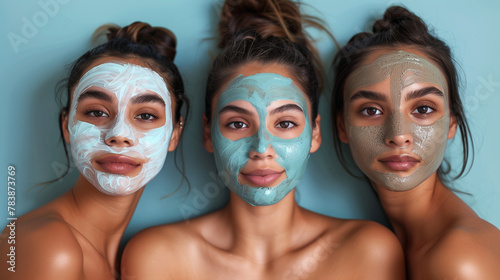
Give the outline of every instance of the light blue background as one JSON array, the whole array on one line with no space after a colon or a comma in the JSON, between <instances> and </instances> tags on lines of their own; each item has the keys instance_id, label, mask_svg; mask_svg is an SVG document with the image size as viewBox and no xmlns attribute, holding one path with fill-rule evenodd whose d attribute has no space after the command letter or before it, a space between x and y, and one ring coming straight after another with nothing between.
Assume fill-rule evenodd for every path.
<instances>
[{"instance_id":1,"label":"light blue background","mask_svg":"<svg viewBox=\"0 0 500 280\"><path fill-rule=\"evenodd\" d=\"M171 197L160 199L175 190L181 178L173 163L173 153L169 154L163 170L146 188L125 236L125 240L141 229L154 225L179 221L209 212L222 206L228 201L227 189L216 186L214 158L202 147L201 124L206 77L213 55L217 52L213 38L216 34L220 1L204 0L174 1L114 1L42 0L38 1L2 1L0 5L0 72L2 93L0 100L1 137L0 142L3 185L0 189L0 219L7 218L7 168L11 163L16 167L17 193L16 202L17 216L41 206L70 188L79 173L73 165L68 176L56 183L28 191L35 184L56 178L60 174L65 162L64 153L60 142L57 116L59 109L55 102L55 89L57 82L66 77L67 66L91 47L90 36L95 29L105 23L115 23L122 26L138 20L173 30L178 39L178 53L175 61L183 76L187 93L192 103L192 110L184 138L184 154L187 168L186 173L193 187L189 193L185 184ZM499 22L500 1L456 1L414 0L401 2L424 19L453 49L457 62L466 78L463 82L462 93L466 111L470 121L477 153L473 168L468 175L455 182L454 187L472 195L460 195L483 218L500 228L500 192L497 181L500 169L499 129L500 87ZM305 176L298 187L297 198L300 205L317 212L335 217L369 219L388 224L375 195L366 182L352 178L342 169L334 153L329 106L331 83L333 75L330 70L329 79L330 83L323 94L320 108L323 143L319 151L312 155ZM380 17L387 6L400 3L388 1L350 1L306 0L316 10L306 9L311 13L324 19L342 46L354 34L372 26L373 20ZM323 33L313 31L325 66L329 70L336 47ZM460 166L460 142L457 138L448 149L447 155L452 157L452 166ZM9 40L9 32L28 38L16 48ZM24 35L26 20L35 25L36 29ZM58 3L49 14L41 3Z\"/></svg>"}]
</instances>

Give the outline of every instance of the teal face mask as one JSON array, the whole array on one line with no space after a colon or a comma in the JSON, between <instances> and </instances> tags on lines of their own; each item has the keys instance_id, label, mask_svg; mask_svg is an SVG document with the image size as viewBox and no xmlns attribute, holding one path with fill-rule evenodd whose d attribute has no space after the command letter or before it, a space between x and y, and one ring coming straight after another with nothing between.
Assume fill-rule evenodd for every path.
<instances>
[{"instance_id":1,"label":"teal face mask","mask_svg":"<svg viewBox=\"0 0 500 280\"><path fill-rule=\"evenodd\" d=\"M212 123L212 140L216 164L220 177L232 191L249 204L255 206L263 206L275 204L285 197L297 185L305 170L310 152L312 137L312 131L309 120L307 103L303 93L293 83L291 79L272 73L261 73L245 77L241 75L232 80L225 91L219 97L214 113L214 119ZM238 179L240 172L249 160L249 152L254 151L262 154L270 145L276 153L275 160L286 171L286 178L275 187L255 187L241 184ZM219 128L219 113L227 104L238 100L248 101L257 111L259 119L259 126L257 132L250 136L233 141L223 136ZM267 108L272 102L279 100L287 100L294 101L303 110L305 117L303 130L299 136L291 139L285 139L272 135L266 127Z\"/></svg>"}]
</instances>

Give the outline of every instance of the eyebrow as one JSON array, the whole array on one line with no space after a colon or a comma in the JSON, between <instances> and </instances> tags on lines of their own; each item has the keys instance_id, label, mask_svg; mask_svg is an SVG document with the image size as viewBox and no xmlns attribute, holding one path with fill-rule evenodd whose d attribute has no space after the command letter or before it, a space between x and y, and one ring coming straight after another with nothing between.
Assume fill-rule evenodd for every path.
<instances>
[{"instance_id":1,"label":"eyebrow","mask_svg":"<svg viewBox=\"0 0 500 280\"><path fill-rule=\"evenodd\" d=\"M293 104L288 104L281 106L272 110L270 113L270 115L272 115L280 113L287 111L298 111L303 113L303 109L298 106L299 105Z\"/></svg>"},{"instance_id":2,"label":"eyebrow","mask_svg":"<svg viewBox=\"0 0 500 280\"><path fill-rule=\"evenodd\" d=\"M228 105L224 107L219 111L219 115L220 114L228 112L232 112L249 115L252 116L253 114L254 113L248 110L237 106L232 105Z\"/></svg>"},{"instance_id":3,"label":"eyebrow","mask_svg":"<svg viewBox=\"0 0 500 280\"><path fill-rule=\"evenodd\" d=\"M407 94L405 98L406 101L413 99L419 98L430 94L439 96L444 98L444 94L442 91L435 87L431 86L432 87L427 87L413 91Z\"/></svg>"},{"instance_id":4,"label":"eyebrow","mask_svg":"<svg viewBox=\"0 0 500 280\"><path fill-rule=\"evenodd\" d=\"M112 102L112 100L110 96L107 93L99 91L92 90L90 91L85 92L79 96L78 101L78 102L82 102L81 101L89 98L93 98L109 102Z\"/></svg>"},{"instance_id":5,"label":"eyebrow","mask_svg":"<svg viewBox=\"0 0 500 280\"><path fill-rule=\"evenodd\" d=\"M165 106L165 103L163 99L157 95L156 94L148 93L147 94L143 94L132 98L131 101L132 104L146 103L150 103L150 102L154 103L158 103L164 106Z\"/></svg>"},{"instance_id":6,"label":"eyebrow","mask_svg":"<svg viewBox=\"0 0 500 280\"><path fill-rule=\"evenodd\" d=\"M374 100L387 102L387 97L381 93L370 91L361 90L357 92L350 97L350 102L352 102L358 99L364 98Z\"/></svg>"}]
</instances>

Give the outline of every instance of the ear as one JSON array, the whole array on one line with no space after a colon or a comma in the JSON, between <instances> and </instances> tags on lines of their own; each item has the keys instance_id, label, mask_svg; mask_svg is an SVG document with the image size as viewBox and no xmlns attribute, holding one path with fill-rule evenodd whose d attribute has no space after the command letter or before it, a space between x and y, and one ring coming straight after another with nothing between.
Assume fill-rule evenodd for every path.
<instances>
[{"instance_id":1,"label":"ear","mask_svg":"<svg viewBox=\"0 0 500 280\"><path fill-rule=\"evenodd\" d=\"M214 152L213 147L211 136L211 126L204 112L202 116L203 122L203 143L205 148L208 152L212 153Z\"/></svg>"},{"instance_id":2,"label":"ear","mask_svg":"<svg viewBox=\"0 0 500 280\"><path fill-rule=\"evenodd\" d=\"M61 128L63 133L64 139L67 143L70 143L69 133L68 122L68 118L69 118L67 109L62 108L60 116L61 120Z\"/></svg>"},{"instance_id":3,"label":"ear","mask_svg":"<svg viewBox=\"0 0 500 280\"><path fill-rule=\"evenodd\" d=\"M172 132L171 138L169 144L168 151L171 152L175 150L179 142L180 138L182 134L183 126L179 125L182 123L183 123L183 119L181 115L179 122L175 124L175 125Z\"/></svg>"},{"instance_id":4,"label":"ear","mask_svg":"<svg viewBox=\"0 0 500 280\"><path fill-rule=\"evenodd\" d=\"M343 114L342 113L338 113L336 118L337 128L337 135L342 142L347 144L348 143L348 139L345 127L345 123L344 121Z\"/></svg>"},{"instance_id":5,"label":"ear","mask_svg":"<svg viewBox=\"0 0 500 280\"><path fill-rule=\"evenodd\" d=\"M452 139L456 134L457 130L457 123L456 116L453 114L451 114L450 117L449 129L448 134L448 139Z\"/></svg>"},{"instance_id":6,"label":"ear","mask_svg":"<svg viewBox=\"0 0 500 280\"><path fill-rule=\"evenodd\" d=\"M321 116L318 114L316 119L314 122L315 126L312 129L312 140L311 144L310 153L312 153L316 152L319 148L321 144L322 140L321 134L320 123Z\"/></svg>"}]
</instances>

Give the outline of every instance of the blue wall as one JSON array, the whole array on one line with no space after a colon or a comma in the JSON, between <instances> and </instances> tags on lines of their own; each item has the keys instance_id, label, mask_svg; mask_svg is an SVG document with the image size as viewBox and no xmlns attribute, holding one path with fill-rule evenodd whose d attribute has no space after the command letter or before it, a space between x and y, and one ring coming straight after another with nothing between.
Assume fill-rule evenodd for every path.
<instances>
[{"instance_id":1,"label":"blue wall","mask_svg":"<svg viewBox=\"0 0 500 280\"><path fill-rule=\"evenodd\" d=\"M201 0L178 1L126 1L30 0L26 1L2 1L0 5L0 25L1 129L1 167L4 171L4 187L0 189L0 219L7 218L7 168L11 163L16 167L17 193L16 202L17 216L41 206L70 188L79 173L73 165L68 176L55 183L27 191L35 184L58 177L64 167L65 159L59 135L57 118L59 109L54 99L56 83L65 77L67 66L91 47L90 36L97 27L105 23L125 25L137 20L148 22L154 26L164 26L174 31L178 39L178 54L175 61L183 75L187 92L192 102L192 110L184 138L184 156L192 189L188 194L186 183L172 196L161 199L175 190L182 177L175 167L171 152L162 171L147 187L126 233L127 239L142 228L158 224L175 222L206 213L223 206L228 200L227 189L217 186L213 156L204 150L202 143L201 115L203 111L204 86L211 59L216 52L214 40L221 1ZM497 143L500 136L498 109L500 105L500 57L498 53L500 21L497 16L500 6L499 1L454 1L415 0L401 2L423 18L452 48L465 77L462 89L466 111L472 128L477 153L471 173L455 182L454 188L471 194L460 196L483 218L500 228L500 191L496 177L500 172L500 150ZM320 109L323 143L319 151L312 155L307 171L298 189L297 196L300 206L335 217L369 219L388 224L375 195L367 183L350 177L342 168L335 156L332 140L331 122L329 118L329 92L333 75L330 71L330 84L322 97ZM379 18L387 6L401 3L388 1L349 1L307 0L308 11L324 19L342 46L354 34L370 27L374 19ZM325 66L329 69L335 50L334 43L324 34L313 30ZM454 168L460 165L460 140L450 141L447 153Z\"/></svg>"}]
</instances>

